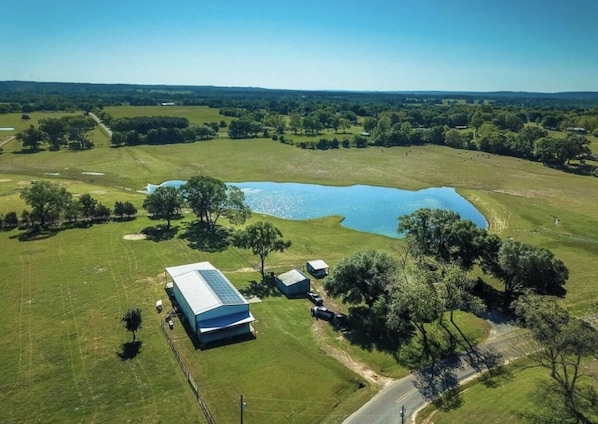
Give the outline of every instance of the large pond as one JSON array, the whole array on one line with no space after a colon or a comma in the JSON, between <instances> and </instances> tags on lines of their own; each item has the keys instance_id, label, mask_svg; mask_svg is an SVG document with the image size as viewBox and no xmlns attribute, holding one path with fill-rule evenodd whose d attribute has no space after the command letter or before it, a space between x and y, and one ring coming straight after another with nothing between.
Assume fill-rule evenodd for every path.
<instances>
[{"instance_id":1,"label":"large pond","mask_svg":"<svg viewBox=\"0 0 598 424\"><path fill-rule=\"evenodd\" d=\"M231 183L241 189L245 194L247 203L253 212L271 215L285 219L302 220L334 215L344 216L343 226L360 231L392 237L401 237L397 232L398 216L409 214L420 208L445 209L457 212L462 218L472 220L479 228L487 228L487 223L484 217L474 206L461 196L452 188L432 188L414 191L363 185L340 187L293 183L253 182ZM186 182L177 180L164 182L161 186L180 186ZM146 190L151 193L159 186L149 184Z\"/></svg>"}]
</instances>

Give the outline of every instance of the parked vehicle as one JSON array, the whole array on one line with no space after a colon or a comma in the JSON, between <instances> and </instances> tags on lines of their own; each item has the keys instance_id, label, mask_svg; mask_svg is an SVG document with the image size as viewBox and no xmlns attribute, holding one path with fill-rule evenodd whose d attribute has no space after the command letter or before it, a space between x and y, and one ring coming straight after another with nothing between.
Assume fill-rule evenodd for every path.
<instances>
[{"instance_id":1,"label":"parked vehicle","mask_svg":"<svg viewBox=\"0 0 598 424\"><path fill-rule=\"evenodd\" d=\"M331 323L333 327L336 331L339 331L344 332L349 330L348 321L348 319L346 315L340 313L336 313L338 314L335 314L331 321Z\"/></svg>"},{"instance_id":2,"label":"parked vehicle","mask_svg":"<svg viewBox=\"0 0 598 424\"><path fill-rule=\"evenodd\" d=\"M318 293L312 291L308 291L310 292L307 292L307 298L313 303L317 306L322 306L323 304L323 300Z\"/></svg>"},{"instance_id":3,"label":"parked vehicle","mask_svg":"<svg viewBox=\"0 0 598 424\"><path fill-rule=\"evenodd\" d=\"M310 309L311 310L311 314L313 317L327 321L331 321L333 318L335 314L334 313L323 306L315 306Z\"/></svg>"}]
</instances>

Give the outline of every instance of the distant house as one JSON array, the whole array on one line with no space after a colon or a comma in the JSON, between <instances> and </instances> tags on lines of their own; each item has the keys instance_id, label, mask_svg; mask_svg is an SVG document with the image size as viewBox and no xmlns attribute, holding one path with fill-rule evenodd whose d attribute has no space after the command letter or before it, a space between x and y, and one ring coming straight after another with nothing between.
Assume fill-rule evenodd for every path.
<instances>
[{"instance_id":1,"label":"distant house","mask_svg":"<svg viewBox=\"0 0 598 424\"><path fill-rule=\"evenodd\" d=\"M167 284L171 280L174 295L179 311L183 314L183 318L189 325L198 338L201 344L205 344L234 337L252 333L251 323L255 320L249 309L249 305L247 301L225 276L209 262L202 262L165 268Z\"/></svg>"},{"instance_id":2,"label":"distant house","mask_svg":"<svg viewBox=\"0 0 598 424\"><path fill-rule=\"evenodd\" d=\"M310 274L316 278L323 278L328 275L329 267L327 263L322 260L313 260L306 263L306 269Z\"/></svg>"},{"instance_id":3,"label":"distant house","mask_svg":"<svg viewBox=\"0 0 598 424\"><path fill-rule=\"evenodd\" d=\"M173 102L163 102L162 101L161 106L173 106L176 104Z\"/></svg>"},{"instance_id":4,"label":"distant house","mask_svg":"<svg viewBox=\"0 0 598 424\"><path fill-rule=\"evenodd\" d=\"M468 128L467 125L457 125L456 124L455 129L460 130L464 130Z\"/></svg>"},{"instance_id":5,"label":"distant house","mask_svg":"<svg viewBox=\"0 0 598 424\"><path fill-rule=\"evenodd\" d=\"M572 132L579 134L587 134L587 132L586 128L580 127L567 127L565 131Z\"/></svg>"},{"instance_id":6,"label":"distant house","mask_svg":"<svg viewBox=\"0 0 598 424\"><path fill-rule=\"evenodd\" d=\"M292 270L276 276L276 284L280 291L288 297L305 297L306 293L310 291L311 281L304 273L296 269Z\"/></svg>"}]
</instances>

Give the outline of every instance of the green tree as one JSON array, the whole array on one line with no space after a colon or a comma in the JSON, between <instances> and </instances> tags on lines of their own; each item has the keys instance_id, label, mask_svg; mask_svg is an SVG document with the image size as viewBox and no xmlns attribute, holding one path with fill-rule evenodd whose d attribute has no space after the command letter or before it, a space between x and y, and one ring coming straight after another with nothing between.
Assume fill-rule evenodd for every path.
<instances>
[{"instance_id":1,"label":"green tree","mask_svg":"<svg viewBox=\"0 0 598 424\"><path fill-rule=\"evenodd\" d=\"M32 152L35 152L39 150L42 143L46 141L47 134L42 131L38 129L31 125L28 129L21 131L16 134L16 139L22 143L22 147Z\"/></svg>"},{"instance_id":2,"label":"green tree","mask_svg":"<svg viewBox=\"0 0 598 424\"><path fill-rule=\"evenodd\" d=\"M299 113L295 112L294 112L290 114L289 119L289 128L296 134L303 128L302 119L302 118Z\"/></svg>"},{"instance_id":3,"label":"green tree","mask_svg":"<svg viewBox=\"0 0 598 424\"><path fill-rule=\"evenodd\" d=\"M125 213L129 219L132 216L137 214L137 209L131 202L127 201L125 201L123 207L124 215Z\"/></svg>"},{"instance_id":4,"label":"green tree","mask_svg":"<svg viewBox=\"0 0 598 424\"><path fill-rule=\"evenodd\" d=\"M366 117L365 119L364 117L362 124L364 131L364 132L371 133L377 125L377 119L373 117Z\"/></svg>"},{"instance_id":5,"label":"green tree","mask_svg":"<svg viewBox=\"0 0 598 424\"><path fill-rule=\"evenodd\" d=\"M59 150L66 142L67 130L67 126L65 120L61 119L51 118L40 120L39 130L43 131L47 136L47 140L52 150Z\"/></svg>"},{"instance_id":6,"label":"green tree","mask_svg":"<svg viewBox=\"0 0 598 424\"><path fill-rule=\"evenodd\" d=\"M194 176L188 180L186 184L181 187L186 201L189 206L198 217L200 221L206 224L210 230L214 231L219 217L226 216L235 224L242 224L250 215L250 210L245 202L244 193L238 187L230 185L228 186L223 182L215 178L207 176Z\"/></svg>"},{"instance_id":7,"label":"green tree","mask_svg":"<svg viewBox=\"0 0 598 424\"><path fill-rule=\"evenodd\" d=\"M351 128L351 123L348 119L344 118L340 118L338 122L338 126L342 129L342 133L345 134L347 130Z\"/></svg>"},{"instance_id":8,"label":"green tree","mask_svg":"<svg viewBox=\"0 0 598 424\"><path fill-rule=\"evenodd\" d=\"M402 283L391 286L391 291L387 319L388 328L399 331L405 328L407 320L418 330L422 338L423 354L427 359L434 359L427 330L425 325L440 321L445 310L445 305L435 286L436 279L431 272L419 268L418 272L407 273Z\"/></svg>"},{"instance_id":9,"label":"green tree","mask_svg":"<svg viewBox=\"0 0 598 424\"><path fill-rule=\"evenodd\" d=\"M126 330L133 333L133 341L137 340L136 339L136 332L142 328L142 313L141 309L137 308L132 308L127 310L121 320Z\"/></svg>"},{"instance_id":10,"label":"green tree","mask_svg":"<svg viewBox=\"0 0 598 424\"><path fill-rule=\"evenodd\" d=\"M332 297L340 297L343 303L354 305L364 303L371 309L378 298L386 293L388 286L392 281L398 265L397 260L385 251L371 249L356 253L341 260L326 279L324 285L326 292Z\"/></svg>"},{"instance_id":11,"label":"green tree","mask_svg":"<svg viewBox=\"0 0 598 424\"><path fill-rule=\"evenodd\" d=\"M465 269L470 269L485 252L487 234L485 230L479 228L471 221L461 219L457 212L439 209L422 208L410 214L399 217L398 233L406 233L407 242L413 255L417 257L429 256L444 263L456 263Z\"/></svg>"},{"instance_id":12,"label":"green tree","mask_svg":"<svg viewBox=\"0 0 598 424\"><path fill-rule=\"evenodd\" d=\"M497 260L495 265L491 272L504 283L505 304L509 304L515 295L527 289L531 290L538 294L551 295L561 295L565 292L562 286L566 283L569 273L567 268L562 261L556 259L551 251L545 248L532 246L515 240L508 240L502 242L498 251Z\"/></svg>"},{"instance_id":13,"label":"green tree","mask_svg":"<svg viewBox=\"0 0 598 424\"><path fill-rule=\"evenodd\" d=\"M145 198L142 207L156 219L167 219L167 228L170 228L171 219L179 214L183 203L183 199L180 190L174 187L163 186L165 187L159 187ZM125 212L123 203L123 205L123 215Z\"/></svg>"},{"instance_id":14,"label":"green tree","mask_svg":"<svg viewBox=\"0 0 598 424\"><path fill-rule=\"evenodd\" d=\"M6 214L2 220L2 226L9 228L13 228L18 226L18 217L16 212L15 211L11 211Z\"/></svg>"},{"instance_id":15,"label":"green tree","mask_svg":"<svg viewBox=\"0 0 598 424\"><path fill-rule=\"evenodd\" d=\"M101 204L103 203L98 203L95 209L94 218L101 220L106 220L110 218L111 212L110 208L108 206Z\"/></svg>"},{"instance_id":16,"label":"green tree","mask_svg":"<svg viewBox=\"0 0 598 424\"><path fill-rule=\"evenodd\" d=\"M513 309L524 325L530 330L533 337L540 347L531 357L537 364L549 370L553 384L540 386L537 398L543 408L536 408L542 412L530 415L531 421L550 423L576 423L591 424L598 416L598 394L590 376L584 373L583 359L598 355L598 332L582 321L571 317L567 311L559 305L556 298L531 294L522 296L513 303Z\"/></svg>"},{"instance_id":17,"label":"green tree","mask_svg":"<svg viewBox=\"0 0 598 424\"><path fill-rule=\"evenodd\" d=\"M131 216L137 213L137 209L135 207L132 203L128 201L124 202L116 201L114 207L114 214L120 218L121 220L125 214L126 215L130 218Z\"/></svg>"},{"instance_id":18,"label":"green tree","mask_svg":"<svg viewBox=\"0 0 598 424\"><path fill-rule=\"evenodd\" d=\"M260 260L260 272L263 279L265 276L265 261L268 255L273 252L282 252L288 249L291 245L291 241L287 241L283 240L283 236L280 230L269 222L262 222L260 221L248 226L243 230L236 233L233 238L233 245L239 248L251 250L253 254L259 256Z\"/></svg>"},{"instance_id":19,"label":"green tree","mask_svg":"<svg viewBox=\"0 0 598 424\"><path fill-rule=\"evenodd\" d=\"M273 127L277 134L284 134L287 125L285 117L276 112L268 114L266 118L266 125Z\"/></svg>"},{"instance_id":20,"label":"green tree","mask_svg":"<svg viewBox=\"0 0 598 424\"><path fill-rule=\"evenodd\" d=\"M49 222L53 222L59 219L62 213L71 201L72 195L63 187L58 187L47 181L34 182L30 187L25 188L21 193L21 197L28 205L32 207L32 211L30 215L31 220L43 227Z\"/></svg>"},{"instance_id":21,"label":"green tree","mask_svg":"<svg viewBox=\"0 0 598 424\"><path fill-rule=\"evenodd\" d=\"M96 213L96 208L99 202L89 194L85 193L85 194L81 195L78 201L80 206L80 210L84 218L88 220L92 220Z\"/></svg>"}]
</instances>

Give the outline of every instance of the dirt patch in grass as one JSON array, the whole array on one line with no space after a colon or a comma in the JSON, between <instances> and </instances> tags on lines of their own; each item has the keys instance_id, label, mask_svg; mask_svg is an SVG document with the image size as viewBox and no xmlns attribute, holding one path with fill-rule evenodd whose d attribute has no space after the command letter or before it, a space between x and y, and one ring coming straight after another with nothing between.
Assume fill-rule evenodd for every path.
<instances>
[{"instance_id":1,"label":"dirt patch in grass","mask_svg":"<svg viewBox=\"0 0 598 424\"><path fill-rule=\"evenodd\" d=\"M128 240L143 240L147 239L147 236L144 234L128 234L123 236L123 239Z\"/></svg>"},{"instance_id":2,"label":"dirt patch in grass","mask_svg":"<svg viewBox=\"0 0 598 424\"><path fill-rule=\"evenodd\" d=\"M230 272L241 273L252 272L259 271L251 267L246 267L244 268L240 268L232 271Z\"/></svg>"},{"instance_id":3,"label":"dirt patch in grass","mask_svg":"<svg viewBox=\"0 0 598 424\"><path fill-rule=\"evenodd\" d=\"M497 210L489 205L489 203L484 201L477 196L473 195L468 196L471 201L481 206L486 212L485 216L488 222L488 230L490 230L497 234L501 234L503 232L508 228L509 224L509 215L502 214Z\"/></svg>"},{"instance_id":4,"label":"dirt patch in grass","mask_svg":"<svg viewBox=\"0 0 598 424\"><path fill-rule=\"evenodd\" d=\"M9 182L13 180L10 179L0 179L0 183Z\"/></svg>"},{"instance_id":5,"label":"dirt patch in grass","mask_svg":"<svg viewBox=\"0 0 598 424\"><path fill-rule=\"evenodd\" d=\"M351 355L344 351L335 348L325 343L321 343L320 346L327 354L335 359L343 365L357 374L369 382L381 388L383 388L390 384L396 380L381 375L372 370L368 365L354 359ZM323 330L323 326L328 325L325 321L319 320L315 320L312 326L312 330L316 336L317 341L322 338L320 336Z\"/></svg>"}]
</instances>

